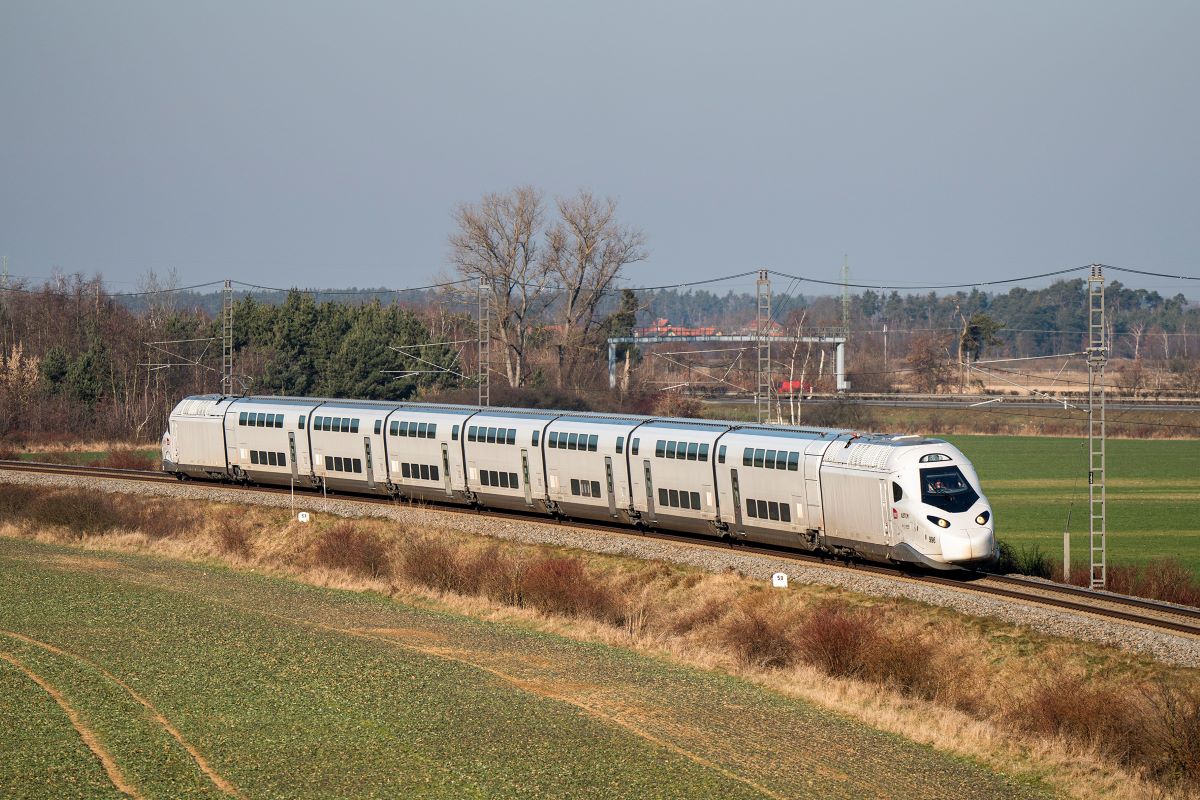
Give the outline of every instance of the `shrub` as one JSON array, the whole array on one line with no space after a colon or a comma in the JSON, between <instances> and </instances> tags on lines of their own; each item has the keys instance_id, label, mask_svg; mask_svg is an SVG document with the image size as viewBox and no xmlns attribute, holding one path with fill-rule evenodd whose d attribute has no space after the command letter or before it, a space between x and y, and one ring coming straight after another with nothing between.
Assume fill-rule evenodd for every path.
<instances>
[{"instance_id":1,"label":"shrub","mask_svg":"<svg viewBox=\"0 0 1200 800\"><path fill-rule=\"evenodd\" d=\"M403 546L401 565L403 575L413 582L441 591L460 591L458 548L440 540L430 537L422 537L406 542Z\"/></svg>"},{"instance_id":2,"label":"shrub","mask_svg":"<svg viewBox=\"0 0 1200 800\"><path fill-rule=\"evenodd\" d=\"M103 533L127 523L126 516L111 496L103 493L91 493L79 490L67 490L39 496L29 505L27 514L30 519L39 523L67 528L78 536L94 533Z\"/></svg>"},{"instance_id":3,"label":"shrub","mask_svg":"<svg viewBox=\"0 0 1200 800\"><path fill-rule=\"evenodd\" d=\"M823 603L812 608L803 620L797 632L797 641L802 659L831 675L842 677L858 677L864 673L869 650L879 646L881 637L876 621L863 613L852 611L834 603Z\"/></svg>"},{"instance_id":4,"label":"shrub","mask_svg":"<svg viewBox=\"0 0 1200 800\"><path fill-rule=\"evenodd\" d=\"M218 518L217 531L217 546L224 555L232 555L244 558L248 557L250 552L248 531L240 516L233 512L227 512Z\"/></svg>"},{"instance_id":5,"label":"shrub","mask_svg":"<svg viewBox=\"0 0 1200 800\"><path fill-rule=\"evenodd\" d=\"M1146 715L1146 730L1149 747L1145 750L1151 757L1147 767L1154 778L1162 783L1189 785L1193 788L1200 787L1200 690L1195 688L1181 689L1158 683L1145 692L1149 714Z\"/></svg>"},{"instance_id":6,"label":"shrub","mask_svg":"<svg viewBox=\"0 0 1200 800\"><path fill-rule=\"evenodd\" d=\"M1039 545L1035 544L1028 548L1024 547L1015 548L1007 542L1001 540L998 544L999 557L991 569L992 573L1001 574L1014 573L1046 579L1050 579L1055 572L1056 565L1051 559L1049 555L1042 551Z\"/></svg>"},{"instance_id":7,"label":"shrub","mask_svg":"<svg viewBox=\"0 0 1200 800\"><path fill-rule=\"evenodd\" d=\"M1069 676L1051 680L1035 688L1031 697L1016 711L1016 722L1019 727L1038 734L1068 738L1093 747L1104 755L1125 766L1133 766L1144 762L1146 741L1140 729L1144 720L1140 709L1133 701L1129 693L1101 685L1077 676Z\"/></svg>"},{"instance_id":8,"label":"shrub","mask_svg":"<svg viewBox=\"0 0 1200 800\"><path fill-rule=\"evenodd\" d=\"M464 558L459 579L460 591L485 595L492 600L510 605L519 606L523 601L522 579L524 570L521 562L509 556L494 542L473 557Z\"/></svg>"},{"instance_id":9,"label":"shrub","mask_svg":"<svg viewBox=\"0 0 1200 800\"><path fill-rule=\"evenodd\" d=\"M0 519L13 519L24 516L38 495L37 491L31 487L12 484L0 484Z\"/></svg>"},{"instance_id":10,"label":"shrub","mask_svg":"<svg viewBox=\"0 0 1200 800\"><path fill-rule=\"evenodd\" d=\"M370 578L386 577L391 571L391 561L385 544L372 533L361 531L351 522L343 522L321 534L313 547L313 558L319 565Z\"/></svg>"},{"instance_id":11,"label":"shrub","mask_svg":"<svg viewBox=\"0 0 1200 800\"><path fill-rule=\"evenodd\" d=\"M789 666L795 662L797 657L797 643L791 634L788 617L768 605L761 594L743 600L723 625L722 640L742 663L765 668L780 668Z\"/></svg>"},{"instance_id":12,"label":"shrub","mask_svg":"<svg viewBox=\"0 0 1200 800\"><path fill-rule=\"evenodd\" d=\"M0 460L5 460L7 461L16 460L18 456L16 450L6 443L0 443Z\"/></svg>"},{"instance_id":13,"label":"shrub","mask_svg":"<svg viewBox=\"0 0 1200 800\"><path fill-rule=\"evenodd\" d=\"M1193 606L1200 605L1200 588L1191 571L1174 559L1163 558L1151 561L1143 565L1110 565L1107 570L1108 588L1114 592Z\"/></svg>"},{"instance_id":14,"label":"shrub","mask_svg":"<svg viewBox=\"0 0 1200 800\"><path fill-rule=\"evenodd\" d=\"M521 592L523 604L545 612L564 614L570 616L587 617L619 625L623 620L623 609L616 597L610 590L585 569L581 562L574 558L547 557L532 561L521 577Z\"/></svg>"}]
</instances>

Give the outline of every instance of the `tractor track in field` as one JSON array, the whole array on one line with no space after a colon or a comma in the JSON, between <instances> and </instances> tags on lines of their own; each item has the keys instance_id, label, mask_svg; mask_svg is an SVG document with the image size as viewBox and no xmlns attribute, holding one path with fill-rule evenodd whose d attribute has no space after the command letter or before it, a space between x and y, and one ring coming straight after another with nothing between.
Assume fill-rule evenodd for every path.
<instances>
[{"instance_id":1,"label":"tractor track in field","mask_svg":"<svg viewBox=\"0 0 1200 800\"><path fill-rule=\"evenodd\" d=\"M731 543L699 535L639 530L635 528L562 518L556 525L618 536L656 539L728 552L761 555L900 581L927 585L1101 618L1200 639L1200 609L1033 579L973 572L957 574L932 574L905 567L830 559L786 548L744 543ZM182 484L175 478L160 472L18 461L0 461L0 469L20 472L184 485L191 488L289 495L289 488L188 481ZM556 521L543 515L481 509L451 504L428 504L437 511L510 521L524 519L555 525ZM400 507L400 502L387 498L360 495L338 494L333 496L336 501ZM320 500L322 496L310 490L297 490L294 496L308 500Z\"/></svg>"}]
</instances>

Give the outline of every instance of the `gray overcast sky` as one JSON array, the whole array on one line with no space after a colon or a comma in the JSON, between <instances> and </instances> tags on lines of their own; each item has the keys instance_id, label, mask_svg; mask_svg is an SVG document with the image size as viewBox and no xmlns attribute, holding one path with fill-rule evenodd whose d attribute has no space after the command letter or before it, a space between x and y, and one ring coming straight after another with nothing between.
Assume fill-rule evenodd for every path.
<instances>
[{"instance_id":1,"label":"gray overcast sky","mask_svg":"<svg viewBox=\"0 0 1200 800\"><path fill-rule=\"evenodd\" d=\"M16 275L101 271L116 289L129 288L145 270L175 267L186 284L227 276L270 285L414 285L447 271L447 240L454 204L528 181L552 196L584 187L619 198L623 220L646 230L652 257L629 274L634 284L717 276L761 266L835 279L845 252L856 280L948 283L1011 276L1097 262L1200 275L1200 55L1200 2L1042 2L563 2L74 2L0 0L0 252ZM1198 296L1197 284L1121 275L1127 284Z\"/></svg>"}]
</instances>

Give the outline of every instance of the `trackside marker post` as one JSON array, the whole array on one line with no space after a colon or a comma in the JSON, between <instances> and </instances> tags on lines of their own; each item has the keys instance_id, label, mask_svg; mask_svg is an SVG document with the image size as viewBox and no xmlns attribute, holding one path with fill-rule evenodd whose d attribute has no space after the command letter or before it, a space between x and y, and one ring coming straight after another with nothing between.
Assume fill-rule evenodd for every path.
<instances>
[{"instance_id":1,"label":"trackside marker post","mask_svg":"<svg viewBox=\"0 0 1200 800\"><path fill-rule=\"evenodd\" d=\"M773 573L772 580L772 586L775 588L787 589L788 585L788 574L781 572Z\"/></svg>"}]
</instances>

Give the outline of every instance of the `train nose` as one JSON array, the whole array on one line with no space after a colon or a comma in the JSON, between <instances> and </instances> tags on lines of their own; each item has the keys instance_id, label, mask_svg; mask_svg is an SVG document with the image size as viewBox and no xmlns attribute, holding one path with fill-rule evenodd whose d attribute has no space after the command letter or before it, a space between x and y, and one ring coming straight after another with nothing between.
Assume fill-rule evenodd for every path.
<instances>
[{"instance_id":1,"label":"train nose","mask_svg":"<svg viewBox=\"0 0 1200 800\"><path fill-rule=\"evenodd\" d=\"M942 550L944 559L951 562L972 561L990 558L993 556L995 547L993 530L989 527L974 526L967 528L944 532L942 536Z\"/></svg>"}]
</instances>

